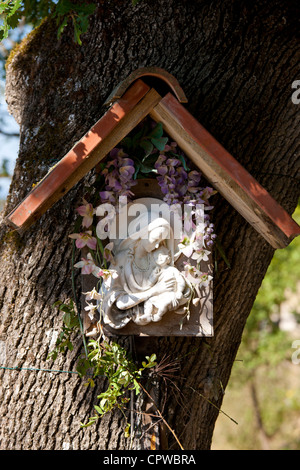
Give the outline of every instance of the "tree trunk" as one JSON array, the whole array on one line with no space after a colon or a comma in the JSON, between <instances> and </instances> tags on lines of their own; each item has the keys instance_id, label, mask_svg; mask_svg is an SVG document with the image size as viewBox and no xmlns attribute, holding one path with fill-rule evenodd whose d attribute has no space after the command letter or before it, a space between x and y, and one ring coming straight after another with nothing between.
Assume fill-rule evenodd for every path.
<instances>
[{"instance_id":1,"label":"tree trunk","mask_svg":"<svg viewBox=\"0 0 300 470\"><path fill-rule=\"evenodd\" d=\"M103 102L116 85L138 67L154 65L166 69L178 79L189 100L187 108L242 165L292 214L299 195L298 121L297 106L291 102L292 83L298 76L299 53L296 1L260 0L256 2L224 0L156 0L141 0L135 8L129 1L100 1L81 46L74 44L72 27L57 41L55 21L48 20L27 37L10 58L7 70L7 100L11 111L21 126L20 150L5 212L9 213L56 161L61 158L103 114ZM46 359L61 324L61 316L51 305L72 296L70 275L72 262L71 244L68 238L75 217L74 210L84 194L84 182L78 184L22 236L10 231L3 223L0 227L1 252L0 265L0 305L1 309L0 346L1 366L61 370L65 372L2 369L1 373L1 449L75 449L88 450L150 448L144 436L137 433L132 442L124 437L124 416L118 412L107 415L91 427L82 430L79 425L92 415L97 394L107 385L100 379L94 389L86 388L78 376L72 373L82 343L79 338L74 350L52 363ZM167 353L180 369L172 380L158 377L156 404L184 449L209 449L222 398L241 339L246 320L274 251L255 230L218 194L214 200L213 220L221 244L232 266L229 270L218 255L218 269L214 274L214 338L184 338L166 337L135 340L138 355L156 352L159 361ZM162 426L163 433L157 444L160 448L176 449L180 446L168 426ZM137 425L140 415L132 413L133 424Z\"/></svg>"}]
</instances>

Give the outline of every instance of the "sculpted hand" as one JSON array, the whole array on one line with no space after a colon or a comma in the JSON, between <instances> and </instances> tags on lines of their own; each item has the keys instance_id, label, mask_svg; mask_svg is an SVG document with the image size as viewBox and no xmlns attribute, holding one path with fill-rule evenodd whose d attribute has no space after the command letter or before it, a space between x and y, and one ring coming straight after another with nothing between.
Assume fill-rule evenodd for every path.
<instances>
[{"instance_id":1,"label":"sculpted hand","mask_svg":"<svg viewBox=\"0 0 300 470\"><path fill-rule=\"evenodd\" d=\"M176 286L176 282L175 279L170 279L168 280L163 280L157 283L153 288L155 293L152 295L154 295L165 292L170 292L174 291Z\"/></svg>"}]
</instances>

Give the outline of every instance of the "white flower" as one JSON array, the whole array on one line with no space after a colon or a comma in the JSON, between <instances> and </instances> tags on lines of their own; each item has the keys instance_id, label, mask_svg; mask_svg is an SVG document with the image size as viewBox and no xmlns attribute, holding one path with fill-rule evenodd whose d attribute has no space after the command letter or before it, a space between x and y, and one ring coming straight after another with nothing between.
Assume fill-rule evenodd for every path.
<instances>
[{"instance_id":1,"label":"white flower","mask_svg":"<svg viewBox=\"0 0 300 470\"><path fill-rule=\"evenodd\" d=\"M185 263L184 271L186 279L189 281L193 284L196 285L200 283L202 273L196 267L191 265L187 263Z\"/></svg>"},{"instance_id":2,"label":"white flower","mask_svg":"<svg viewBox=\"0 0 300 470\"><path fill-rule=\"evenodd\" d=\"M195 231L190 238L187 236L184 237L182 241L178 245L179 250L188 258L191 256L195 248Z\"/></svg>"},{"instance_id":3,"label":"white flower","mask_svg":"<svg viewBox=\"0 0 300 470\"><path fill-rule=\"evenodd\" d=\"M93 304L89 304L88 302L88 305L84 308L88 313L89 318L92 320L94 319L94 315L96 308L97 310L97 305Z\"/></svg>"},{"instance_id":4,"label":"white flower","mask_svg":"<svg viewBox=\"0 0 300 470\"><path fill-rule=\"evenodd\" d=\"M200 284L200 286L201 286L205 287L209 285L210 281L214 278L212 276L207 274L208 273L202 273Z\"/></svg>"},{"instance_id":5,"label":"white flower","mask_svg":"<svg viewBox=\"0 0 300 470\"><path fill-rule=\"evenodd\" d=\"M89 252L87 255L87 258L81 258L81 261L75 264L74 263L74 267L81 268L82 268L81 274L92 274L96 277L98 277L100 269L100 268L96 266L93 259L91 254Z\"/></svg>"},{"instance_id":6,"label":"white flower","mask_svg":"<svg viewBox=\"0 0 300 470\"><path fill-rule=\"evenodd\" d=\"M207 273L202 272L194 266L187 263L185 263L184 270L185 277L195 286L198 287L203 287L208 286L209 282L213 279L213 277ZM197 301L197 298L193 300Z\"/></svg>"},{"instance_id":7,"label":"white flower","mask_svg":"<svg viewBox=\"0 0 300 470\"><path fill-rule=\"evenodd\" d=\"M110 288L111 283L112 279L115 279L119 276L118 275L117 271L108 269L100 269L98 273L98 277L102 277L105 287Z\"/></svg>"},{"instance_id":8,"label":"white flower","mask_svg":"<svg viewBox=\"0 0 300 470\"><path fill-rule=\"evenodd\" d=\"M96 291L95 287L90 291L82 294L86 295L86 300L98 300L102 299L102 295L98 292Z\"/></svg>"},{"instance_id":9,"label":"white flower","mask_svg":"<svg viewBox=\"0 0 300 470\"><path fill-rule=\"evenodd\" d=\"M191 258L197 260L197 264L198 263L202 260L204 261L208 261L209 260L208 256L210 253L210 252L204 249L203 249L199 251L195 251L192 255Z\"/></svg>"},{"instance_id":10,"label":"white flower","mask_svg":"<svg viewBox=\"0 0 300 470\"><path fill-rule=\"evenodd\" d=\"M114 260L112 252L114 245L114 244L115 243L111 242L104 247L104 251L103 255L105 259L109 262L113 262Z\"/></svg>"}]
</instances>

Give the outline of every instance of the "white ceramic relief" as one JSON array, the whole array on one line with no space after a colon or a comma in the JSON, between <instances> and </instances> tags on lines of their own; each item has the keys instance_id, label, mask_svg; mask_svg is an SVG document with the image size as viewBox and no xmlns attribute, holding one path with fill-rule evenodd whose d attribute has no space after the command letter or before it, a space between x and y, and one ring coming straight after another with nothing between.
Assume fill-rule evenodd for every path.
<instances>
[{"instance_id":1,"label":"white ceramic relief","mask_svg":"<svg viewBox=\"0 0 300 470\"><path fill-rule=\"evenodd\" d=\"M103 283L101 289L102 298L98 303L98 309L104 323L115 329L121 329L130 322L143 326L153 322L159 322L167 312L171 311L175 314L185 314L187 305L191 299L192 287L184 275L175 267L175 262L179 255L177 247L178 243L174 238L174 232L171 221L161 216L161 212L152 209L162 202L153 198L142 198L134 202L145 204L148 210L143 212L134 220L134 230L130 234L130 220L128 220L129 233L126 238L114 240L113 259L109 269L114 271L115 275L110 278L110 285Z\"/></svg>"}]
</instances>

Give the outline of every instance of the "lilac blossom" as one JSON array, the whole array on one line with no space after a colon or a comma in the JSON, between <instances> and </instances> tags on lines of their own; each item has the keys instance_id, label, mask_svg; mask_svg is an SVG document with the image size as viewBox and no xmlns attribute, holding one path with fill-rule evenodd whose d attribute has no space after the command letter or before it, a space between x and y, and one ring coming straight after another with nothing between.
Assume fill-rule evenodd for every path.
<instances>
[{"instance_id":1,"label":"lilac blossom","mask_svg":"<svg viewBox=\"0 0 300 470\"><path fill-rule=\"evenodd\" d=\"M164 201L169 205L181 203L191 207L189 220L185 220L185 230L190 231L197 231L197 226L194 219L196 214L193 207L197 204L203 204L205 210L209 210L213 208L209 203L209 198L217 192L209 187L202 188L200 185L202 174L196 170L186 171L180 159L173 157L167 157L166 151L175 151L176 147L175 143L171 143L172 147L167 145L164 151L159 156L155 164L155 168L157 172L157 180L160 186L162 192ZM215 236L213 233L213 224L210 223L209 216L204 218L204 232L199 235L198 243L201 238L201 244L207 248L212 246ZM190 252L193 248L194 244L198 237L184 249L185 253ZM197 251L197 259L200 259L201 255L207 258L199 248Z\"/></svg>"},{"instance_id":2,"label":"lilac blossom","mask_svg":"<svg viewBox=\"0 0 300 470\"><path fill-rule=\"evenodd\" d=\"M159 184L166 203L170 205L174 204L179 203L186 192L187 188L186 186L187 174L182 165L181 161L176 158L168 158L165 154L160 154L155 164L155 168L158 173L157 180Z\"/></svg>"},{"instance_id":3,"label":"lilac blossom","mask_svg":"<svg viewBox=\"0 0 300 470\"><path fill-rule=\"evenodd\" d=\"M107 163L106 167L102 172L102 174L105 178L105 190L100 192L100 195L102 202L108 202L116 204L119 197L125 196L129 199L133 194L130 189L137 183L133 178L135 172L134 161L127 156L123 149L115 148L110 153L111 160Z\"/></svg>"}]
</instances>

